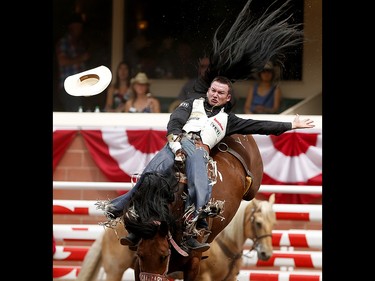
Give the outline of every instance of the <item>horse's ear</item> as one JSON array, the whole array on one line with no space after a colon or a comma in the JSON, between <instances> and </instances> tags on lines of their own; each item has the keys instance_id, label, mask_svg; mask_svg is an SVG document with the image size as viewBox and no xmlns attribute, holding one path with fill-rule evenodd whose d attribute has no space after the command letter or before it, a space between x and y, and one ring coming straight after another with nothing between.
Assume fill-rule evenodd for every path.
<instances>
[{"instance_id":1,"label":"horse's ear","mask_svg":"<svg viewBox=\"0 0 375 281\"><path fill-rule=\"evenodd\" d=\"M270 204L274 204L275 200L275 193L272 193L269 198L269 200L268 200Z\"/></svg>"},{"instance_id":2,"label":"horse's ear","mask_svg":"<svg viewBox=\"0 0 375 281\"><path fill-rule=\"evenodd\" d=\"M159 228L159 233L163 236L167 235L169 230L168 225L169 224L165 221L162 221Z\"/></svg>"}]
</instances>

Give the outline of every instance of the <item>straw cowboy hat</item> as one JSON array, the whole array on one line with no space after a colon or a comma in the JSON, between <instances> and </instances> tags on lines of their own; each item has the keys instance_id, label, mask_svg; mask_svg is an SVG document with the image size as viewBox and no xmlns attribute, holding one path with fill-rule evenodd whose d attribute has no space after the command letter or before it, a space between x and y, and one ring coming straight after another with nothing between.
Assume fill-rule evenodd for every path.
<instances>
[{"instance_id":1,"label":"straw cowboy hat","mask_svg":"<svg viewBox=\"0 0 375 281\"><path fill-rule=\"evenodd\" d=\"M64 87L67 93L73 96L91 96L96 95L104 91L107 87L111 81L112 77L112 73L106 66L100 66L95 68L67 77L64 82Z\"/></svg>"},{"instance_id":2,"label":"straw cowboy hat","mask_svg":"<svg viewBox=\"0 0 375 281\"><path fill-rule=\"evenodd\" d=\"M131 84L137 83L142 84L150 84L150 82L146 74L142 72L139 72L135 77L131 79Z\"/></svg>"},{"instance_id":3,"label":"straw cowboy hat","mask_svg":"<svg viewBox=\"0 0 375 281\"><path fill-rule=\"evenodd\" d=\"M272 62L270 61L266 63L263 69L264 70L274 70L274 66Z\"/></svg>"}]
</instances>

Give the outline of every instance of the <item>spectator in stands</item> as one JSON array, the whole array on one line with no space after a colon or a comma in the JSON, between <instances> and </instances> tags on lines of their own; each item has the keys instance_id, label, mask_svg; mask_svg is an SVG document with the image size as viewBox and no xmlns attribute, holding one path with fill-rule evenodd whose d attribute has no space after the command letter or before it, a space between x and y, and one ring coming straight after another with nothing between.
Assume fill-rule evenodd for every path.
<instances>
[{"instance_id":1,"label":"spectator in stands","mask_svg":"<svg viewBox=\"0 0 375 281\"><path fill-rule=\"evenodd\" d=\"M178 79L182 79L194 77L196 76L196 64L193 57L193 50L190 44L190 42L187 42L183 40L179 40L176 42L178 42L176 47L177 57L177 65L179 66L174 68L174 78Z\"/></svg>"},{"instance_id":2,"label":"spectator in stands","mask_svg":"<svg viewBox=\"0 0 375 281\"><path fill-rule=\"evenodd\" d=\"M187 99L192 98L198 98L202 96L201 94L196 92L193 88L195 83L199 78L203 76L206 70L208 69L210 61L208 56L204 55L198 59L198 67L197 76L191 78L184 84L179 93L178 98L177 100L173 101L170 105L168 109L169 112L173 112L181 102Z\"/></svg>"},{"instance_id":3,"label":"spectator in stands","mask_svg":"<svg viewBox=\"0 0 375 281\"><path fill-rule=\"evenodd\" d=\"M140 71L135 77L131 79L131 88L132 94L129 100L125 104L123 112L127 112L156 113L160 113L161 111L160 106L160 102L157 98L153 97L150 91L150 83L148 78L146 74Z\"/></svg>"},{"instance_id":4,"label":"spectator in stands","mask_svg":"<svg viewBox=\"0 0 375 281\"><path fill-rule=\"evenodd\" d=\"M279 110L281 102L282 94L281 90L279 86L276 82L278 77L277 77L275 68L272 62L268 62L265 66L262 71L257 74L258 78L254 85L249 89L244 106L244 114L274 114Z\"/></svg>"},{"instance_id":5,"label":"spectator in stands","mask_svg":"<svg viewBox=\"0 0 375 281\"><path fill-rule=\"evenodd\" d=\"M175 70L180 67L181 67L178 63L178 58L173 37L169 36L163 39L160 47L157 51L156 68L155 72L157 78L166 79L176 78L175 75Z\"/></svg>"},{"instance_id":6,"label":"spectator in stands","mask_svg":"<svg viewBox=\"0 0 375 281\"><path fill-rule=\"evenodd\" d=\"M130 66L127 62L123 61L118 64L117 68L115 80L109 87L107 91L105 110L107 112L120 112L124 110L124 106L126 102L130 97L130 72L131 74Z\"/></svg>"},{"instance_id":7,"label":"spectator in stands","mask_svg":"<svg viewBox=\"0 0 375 281\"><path fill-rule=\"evenodd\" d=\"M149 39L145 35L141 33L137 33L137 34L130 42L125 44L124 55L126 58L132 71L131 76L136 73L143 72L150 73L150 71L154 71L154 63L152 59L150 59L150 53L152 53L153 48Z\"/></svg>"},{"instance_id":8,"label":"spectator in stands","mask_svg":"<svg viewBox=\"0 0 375 281\"><path fill-rule=\"evenodd\" d=\"M204 55L205 56L200 57L198 61L198 70L197 77L190 79L184 84L179 93L178 98L181 102L189 98L197 98L201 97L201 95L196 93L193 89L194 84L199 78L203 76L208 67L210 62L209 57Z\"/></svg>"},{"instance_id":9,"label":"spectator in stands","mask_svg":"<svg viewBox=\"0 0 375 281\"><path fill-rule=\"evenodd\" d=\"M59 84L58 88L60 100L62 101L63 110L68 112L77 111L82 104L82 97L72 96L67 93L64 88L64 82L67 77L87 70L87 62L90 58L87 45L83 38L83 33L84 23L81 14L73 13L70 17L67 24L68 29L66 34L58 40L55 51L56 51L58 66Z\"/></svg>"}]
</instances>

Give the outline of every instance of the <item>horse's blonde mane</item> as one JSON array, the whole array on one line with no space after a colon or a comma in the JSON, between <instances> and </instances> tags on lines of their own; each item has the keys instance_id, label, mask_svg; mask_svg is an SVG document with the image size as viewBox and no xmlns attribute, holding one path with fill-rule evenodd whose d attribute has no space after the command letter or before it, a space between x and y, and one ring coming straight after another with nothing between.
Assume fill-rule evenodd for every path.
<instances>
[{"instance_id":1,"label":"horse's blonde mane","mask_svg":"<svg viewBox=\"0 0 375 281\"><path fill-rule=\"evenodd\" d=\"M259 207L265 220L269 221L270 223L274 224L276 220L275 214L272 207L272 204L267 201L252 199L251 201L242 200L238 209L235 215L230 223L221 231L217 237L223 240L229 240L239 246L242 246L244 238L244 228L246 216L246 211L247 209L251 210L254 206L255 200Z\"/></svg>"},{"instance_id":2,"label":"horse's blonde mane","mask_svg":"<svg viewBox=\"0 0 375 281\"><path fill-rule=\"evenodd\" d=\"M276 222L276 218L275 214L273 210L272 204L271 204L267 201L258 201L260 206L260 209L264 218L268 221L273 224Z\"/></svg>"}]
</instances>

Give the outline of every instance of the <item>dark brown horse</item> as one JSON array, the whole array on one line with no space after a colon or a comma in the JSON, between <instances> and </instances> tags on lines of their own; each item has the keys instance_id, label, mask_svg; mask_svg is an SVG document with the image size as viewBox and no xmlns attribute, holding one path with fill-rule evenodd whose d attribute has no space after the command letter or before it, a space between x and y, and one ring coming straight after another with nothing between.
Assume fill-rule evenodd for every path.
<instances>
[{"instance_id":1,"label":"dark brown horse","mask_svg":"<svg viewBox=\"0 0 375 281\"><path fill-rule=\"evenodd\" d=\"M258 200L254 198L250 201L241 201L240 206L232 220L215 238L211 243L210 249L202 254L209 257L200 261L200 271L196 281L214 281L218 280L227 281L235 281L242 265L242 257L246 240L249 239L253 240L252 249L256 251L258 259L266 261L270 258L273 252L272 241L272 231L277 218L272 207L275 200L275 194L271 194L268 201ZM105 281L121 281L126 270L130 268L134 269L135 252L126 247L122 246L119 242L119 238L128 235L122 223L118 223L113 229L107 229L95 241L86 255L76 280L79 281L93 281L98 279L98 275L101 267L103 267L105 272ZM182 272L176 272L168 276L175 279L183 279Z\"/></svg>"},{"instance_id":2,"label":"dark brown horse","mask_svg":"<svg viewBox=\"0 0 375 281\"><path fill-rule=\"evenodd\" d=\"M203 253L185 249L180 247L186 225L184 220L186 184L175 171L166 174L146 173L141 177L142 182L131 200L131 207L124 213L124 223L127 230L142 238L137 246L136 258L135 269L135 281L158 280L168 281L167 275L182 270L185 281L191 281L195 280L199 272L200 261ZM216 182L213 187L211 198L214 202L224 202L220 215L208 219L210 233L205 236L201 235L200 239L210 243L230 222L234 216L242 200L252 200L259 189L263 174L263 165L261 156L256 143L251 135L235 135L225 138L211 151L211 155L216 163L216 170L209 170L216 175Z\"/></svg>"}]
</instances>

